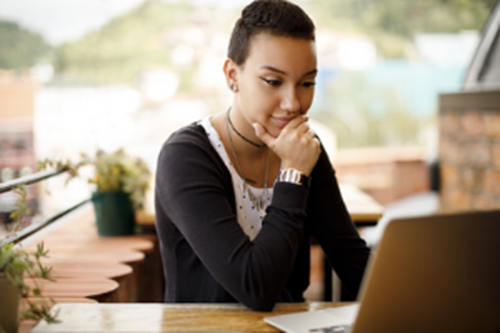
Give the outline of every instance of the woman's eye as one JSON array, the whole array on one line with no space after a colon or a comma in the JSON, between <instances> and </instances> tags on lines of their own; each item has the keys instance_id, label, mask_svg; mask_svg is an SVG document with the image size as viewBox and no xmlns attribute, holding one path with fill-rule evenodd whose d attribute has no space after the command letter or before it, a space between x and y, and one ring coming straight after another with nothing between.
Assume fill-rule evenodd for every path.
<instances>
[{"instance_id":1,"label":"woman's eye","mask_svg":"<svg viewBox=\"0 0 500 333\"><path fill-rule=\"evenodd\" d=\"M303 82L302 85L303 86L307 88L311 87L316 85L316 82L312 81L305 81L307 82Z\"/></svg>"},{"instance_id":2,"label":"woman's eye","mask_svg":"<svg viewBox=\"0 0 500 333\"><path fill-rule=\"evenodd\" d=\"M279 86L281 83L281 81L277 80L262 78L261 78L263 81L272 86Z\"/></svg>"}]
</instances>

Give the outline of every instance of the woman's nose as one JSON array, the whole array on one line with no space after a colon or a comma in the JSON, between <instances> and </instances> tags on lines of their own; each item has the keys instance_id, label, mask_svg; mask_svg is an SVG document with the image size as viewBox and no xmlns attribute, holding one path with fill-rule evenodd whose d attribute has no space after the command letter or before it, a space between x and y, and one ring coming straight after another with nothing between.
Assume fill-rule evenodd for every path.
<instances>
[{"instance_id":1,"label":"woman's nose","mask_svg":"<svg viewBox=\"0 0 500 333\"><path fill-rule=\"evenodd\" d=\"M299 112L301 107L299 98L298 98L297 94L297 90L294 88L288 88L284 93L281 100L281 106L280 104L281 109L286 111L296 113L294 112Z\"/></svg>"}]
</instances>

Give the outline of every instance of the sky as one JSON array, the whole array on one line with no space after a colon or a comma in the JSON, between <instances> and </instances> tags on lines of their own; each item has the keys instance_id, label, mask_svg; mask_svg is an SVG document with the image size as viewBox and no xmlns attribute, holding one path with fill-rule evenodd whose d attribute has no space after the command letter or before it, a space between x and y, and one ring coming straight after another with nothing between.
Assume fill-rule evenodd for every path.
<instances>
[{"instance_id":1,"label":"sky","mask_svg":"<svg viewBox=\"0 0 500 333\"><path fill-rule=\"evenodd\" d=\"M146 0L0 0L0 19L16 22L23 27L40 34L50 43L54 45L58 45L65 42L75 40L83 36L90 31L97 30L108 22L112 18L128 11L144 2ZM223 7L232 6L243 6L250 0L190 0L193 2L201 5L209 3L214 3L219 6ZM169 2L174 2L179 0L162 0Z\"/></svg>"}]
</instances>

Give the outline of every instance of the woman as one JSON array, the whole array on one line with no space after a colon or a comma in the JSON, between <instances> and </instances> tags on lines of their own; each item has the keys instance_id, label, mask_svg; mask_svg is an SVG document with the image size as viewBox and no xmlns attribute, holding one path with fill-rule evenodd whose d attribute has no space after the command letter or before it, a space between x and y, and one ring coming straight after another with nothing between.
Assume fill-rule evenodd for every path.
<instances>
[{"instance_id":1,"label":"woman","mask_svg":"<svg viewBox=\"0 0 500 333\"><path fill-rule=\"evenodd\" d=\"M256 0L244 9L232 32L227 59L223 67L227 84L234 95L232 106L226 111L183 128L172 135L163 146L158 161L155 198L157 223L166 283L165 302L241 302L253 310L270 311L277 302L304 302L303 293L309 285L310 253L310 235L318 241L352 298L357 294L370 251L353 226L340 194L334 171L324 150L308 125L306 114L312 102L317 69L313 21L297 6L284 0Z\"/></svg>"}]
</instances>

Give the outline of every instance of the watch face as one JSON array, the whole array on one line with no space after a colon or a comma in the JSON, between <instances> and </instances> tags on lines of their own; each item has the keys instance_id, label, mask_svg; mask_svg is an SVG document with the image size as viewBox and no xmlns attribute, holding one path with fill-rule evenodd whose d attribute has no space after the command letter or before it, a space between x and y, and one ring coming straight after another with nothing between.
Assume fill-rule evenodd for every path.
<instances>
[{"instance_id":1,"label":"watch face","mask_svg":"<svg viewBox=\"0 0 500 333\"><path fill-rule=\"evenodd\" d=\"M293 183L300 185L304 185L302 181L302 178L303 174L297 170L293 169L289 168L291 169L286 169L281 172L280 175L280 181L288 182Z\"/></svg>"}]
</instances>

